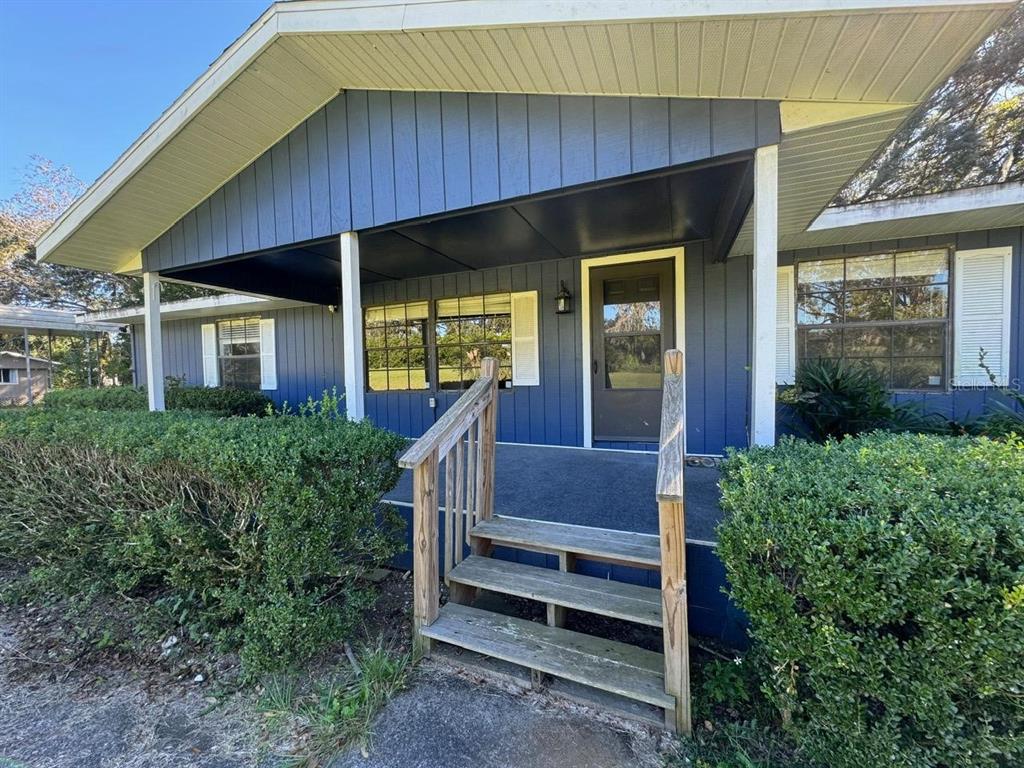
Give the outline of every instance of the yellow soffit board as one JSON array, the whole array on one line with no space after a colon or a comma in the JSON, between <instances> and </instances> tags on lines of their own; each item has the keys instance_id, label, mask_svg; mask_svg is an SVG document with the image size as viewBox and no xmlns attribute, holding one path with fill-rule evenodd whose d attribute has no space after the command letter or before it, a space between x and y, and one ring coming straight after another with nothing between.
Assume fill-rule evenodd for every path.
<instances>
[{"instance_id":1,"label":"yellow soffit board","mask_svg":"<svg viewBox=\"0 0 1024 768\"><path fill-rule=\"evenodd\" d=\"M842 102L801 102L785 101L780 104L781 127L783 134L843 121L896 111L905 111L907 105L898 105L882 103L873 104Z\"/></svg>"}]
</instances>

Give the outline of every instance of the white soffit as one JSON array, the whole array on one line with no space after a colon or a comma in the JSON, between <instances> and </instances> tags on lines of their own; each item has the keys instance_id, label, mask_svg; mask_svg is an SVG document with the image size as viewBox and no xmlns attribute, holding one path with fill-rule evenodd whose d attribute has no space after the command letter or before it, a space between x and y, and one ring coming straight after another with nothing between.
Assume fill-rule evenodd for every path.
<instances>
[{"instance_id":1,"label":"white soffit","mask_svg":"<svg viewBox=\"0 0 1024 768\"><path fill-rule=\"evenodd\" d=\"M490 2L486 0L347 0L298 0L272 5L115 163L36 243L40 259L106 271L136 269L139 250L344 88L767 99L907 105L921 101L1013 8L1013 1L945 0L674 0L606 0Z\"/></svg>"}]
</instances>

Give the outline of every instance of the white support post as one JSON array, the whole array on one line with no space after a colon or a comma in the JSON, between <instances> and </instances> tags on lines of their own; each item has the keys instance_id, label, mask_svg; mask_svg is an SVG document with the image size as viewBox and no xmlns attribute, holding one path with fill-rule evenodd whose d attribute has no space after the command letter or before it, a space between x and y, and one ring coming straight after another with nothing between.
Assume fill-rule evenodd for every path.
<instances>
[{"instance_id":1,"label":"white support post","mask_svg":"<svg viewBox=\"0 0 1024 768\"><path fill-rule=\"evenodd\" d=\"M33 389L29 335L29 328L23 328L24 338L24 352L26 367L27 391L27 403L30 407L34 404Z\"/></svg>"},{"instance_id":2,"label":"white support post","mask_svg":"<svg viewBox=\"0 0 1024 768\"><path fill-rule=\"evenodd\" d=\"M770 446L775 444L776 395L776 308L777 301L778 183L778 145L770 145L756 149L755 156L753 213L754 217L752 370L750 441L752 445Z\"/></svg>"},{"instance_id":3,"label":"white support post","mask_svg":"<svg viewBox=\"0 0 1024 768\"><path fill-rule=\"evenodd\" d=\"M340 234L341 293L340 308L342 315L345 397L346 411L349 419L355 421L362 420L365 415L364 393L365 389L363 327L363 317L361 303L359 243L357 232L351 231Z\"/></svg>"},{"instance_id":4,"label":"white support post","mask_svg":"<svg viewBox=\"0 0 1024 768\"><path fill-rule=\"evenodd\" d=\"M146 385L150 411L165 411L163 362L160 307L160 285L158 273L143 272L144 325L146 368Z\"/></svg>"}]
</instances>

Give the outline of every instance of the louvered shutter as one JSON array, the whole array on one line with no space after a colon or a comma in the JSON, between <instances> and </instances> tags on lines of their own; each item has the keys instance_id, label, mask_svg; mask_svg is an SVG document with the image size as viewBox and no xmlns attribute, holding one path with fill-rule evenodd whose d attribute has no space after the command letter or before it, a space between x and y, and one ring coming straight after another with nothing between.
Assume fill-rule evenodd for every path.
<instances>
[{"instance_id":1,"label":"louvered shutter","mask_svg":"<svg viewBox=\"0 0 1024 768\"><path fill-rule=\"evenodd\" d=\"M210 323L201 325L202 345L203 377L204 387L216 387L219 383L219 371L217 351L216 324Z\"/></svg>"},{"instance_id":2,"label":"louvered shutter","mask_svg":"<svg viewBox=\"0 0 1024 768\"><path fill-rule=\"evenodd\" d=\"M988 376L979 366L980 350L986 350L985 362L995 376L998 384L1005 386L1009 380L1011 273L1011 249L1007 247L957 251L955 258L954 290L952 298L954 310L954 385L959 386L991 386Z\"/></svg>"},{"instance_id":3,"label":"louvered shutter","mask_svg":"<svg viewBox=\"0 0 1024 768\"><path fill-rule=\"evenodd\" d=\"M261 390L277 390L275 319L260 319L259 323L260 335L260 371L261 381L260 386Z\"/></svg>"},{"instance_id":4,"label":"louvered shutter","mask_svg":"<svg viewBox=\"0 0 1024 768\"><path fill-rule=\"evenodd\" d=\"M777 316L776 337L776 383L782 385L794 384L795 379L796 357L794 271L793 266L778 267L777 276L777 301L776 312Z\"/></svg>"},{"instance_id":5,"label":"louvered shutter","mask_svg":"<svg viewBox=\"0 0 1024 768\"><path fill-rule=\"evenodd\" d=\"M538 295L536 291L511 293L512 337L512 380L514 386L536 386L540 384L539 360L539 338Z\"/></svg>"}]
</instances>

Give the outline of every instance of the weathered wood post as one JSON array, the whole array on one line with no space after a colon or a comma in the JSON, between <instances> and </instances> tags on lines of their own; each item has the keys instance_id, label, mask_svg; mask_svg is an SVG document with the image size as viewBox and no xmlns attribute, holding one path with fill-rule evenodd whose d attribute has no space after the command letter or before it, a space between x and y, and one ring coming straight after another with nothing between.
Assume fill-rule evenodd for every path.
<instances>
[{"instance_id":1,"label":"weathered wood post","mask_svg":"<svg viewBox=\"0 0 1024 768\"><path fill-rule=\"evenodd\" d=\"M438 516L437 484L438 470L438 453L436 449L413 468L414 501L413 508L413 580L414 602L414 641L417 652L429 656L431 641L422 635L421 629L432 624L437 618L439 611Z\"/></svg>"},{"instance_id":2,"label":"weathered wood post","mask_svg":"<svg viewBox=\"0 0 1024 768\"><path fill-rule=\"evenodd\" d=\"M683 355L679 350L669 350L664 357L664 383L657 485L660 543L665 680L666 692L675 698L676 707L668 726L685 735L691 732L686 572L686 553L684 495L685 437L684 405L685 391Z\"/></svg>"},{"instance_id":3,"label":"weathered wood post","mask_svg":"<svg viewBox=\"0 0 1024 768\"><path fill-rule=\"evenodd\" d=\"M480 477L477 507L480 521L490 520L493 516L495 483L495 461L497 422L499 365L497 359L488 357L483 360L481 366L481 377L490 377L491 381L489 401L480 416L481 432L478 446L479 456L478 470Z\"/></svg>"}]
</instances>

